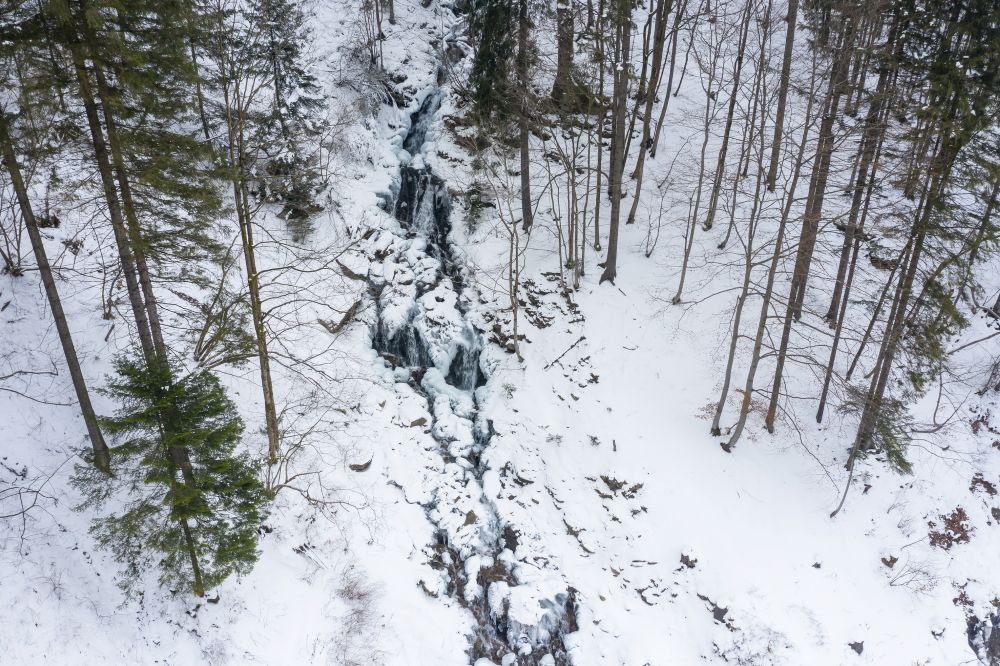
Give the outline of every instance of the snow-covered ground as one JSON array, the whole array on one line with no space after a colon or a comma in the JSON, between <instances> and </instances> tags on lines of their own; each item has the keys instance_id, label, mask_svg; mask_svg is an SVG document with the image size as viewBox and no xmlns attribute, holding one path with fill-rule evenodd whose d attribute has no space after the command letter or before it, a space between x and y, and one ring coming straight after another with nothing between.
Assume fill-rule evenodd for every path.
<instances>
[{"instance_id":1,"label":"snow-covered ground","mask_svg":"<svg viewBox=\"0 0 1000 666\"><path fill-rule=\"evenodd\" d=\"M94 548L68 479L85 431L74 406L41 404L18 393L0 390L0 483L36 483L50 475L43 499L28 521L0 521L0 664L468 664L476 617L450 589L441 529L456 552L471 543L464 565L472 580L485 562L475 540L502 535L502 557L512 573L507 619L529 635L555 599L573 595L561 640L574 666L617 664L952 665L974 663L966 617L997 611L996 553L1000 551L1000 425L995 392L968 398L947 428L914 443L914 475L901 478L876 459L863 463L842 513L830 520L848 478L842 467L856 421L834 410L817 426L810 400L790 400L773 436L764 431L761 413L752 413L746 436L730 455L708 434L712 405L718 398L734 299L728 269L705 268L719 238L698 231L691 280L683 305L668 305L678 274L682 228L665 225L657 254L645 259L645 213L659 206L655 192L642 204L638 225L623 227L617 285L598 285L595 253L578 292L563 294L550 238L551 220L542 209L527 247L520 323L522 361L488 341L481 360L487 379L473 408L471 392L451 390L430 373L414 384L406 369L394 369L371 347L380 312L366 282L347 279L331 297L342 310L359 298L365 305L357 321L331 342L339 402L299 465L318 470L338 503L318 511L292 492L280 495L261 541L262 555L254 571L199 600L150 585L142 599L125 603L114 583L115 562ZM397 26L386 26L384 57L407 107L372 102L348 54L360 30L349 2L322 3L316 21L317 63L339 108L354 110L328 216L317 221L316 243L356 244L342 259L352 272L401 289L419 278L423 252L378 204L397 189L411 115L436 88L440 52L462 28L448 8L396 0ZM459 196L453 198L451 241L475 298L463 304L466 318L488 334L495 322L508 328L502 273L508 247L487 218L470 230ZM39 370L59 354L36 277L32 274L0 285L3 351L20 365L30 350ZM121 339L99 315L99 286L70 278L59 282L89 379L98 386ZM421 156L457 195L474 179L470 160L445 129L444 117L459 113L446 82ZM248 447L261 446L253 367L224 377L248 424ZM474 411L494 432L478 461L479 479L461 466L472 435L460 414ZM21 393L71 403L65 376L27 377ZM422 313L447 320L432 330L463 329L446 289ZM701 102L693 79L670 111L680 119ZM975 371L982 351L972 347L954 360L955 376ZM84 228L71 219L50 233L53 251ZM815 382L805 366L791 371L790 394ZM283 399L296 398L295 376L283 374L277 384ZM962 339L975 340L991 332L988 320L976 320ZM684 145L687 129L674 132L662 154L669 157ZM936 409L934 394L913 409L927 422ZM441 429L458 441L453 458L441 453ZM62 256L62 266L89 261L85 245L80 257ZM737 393L723 421L735 419ZM945 521L961 507L960 525ZM99 412L114 408L101 397Z\"/></svg>"}]
</instances>

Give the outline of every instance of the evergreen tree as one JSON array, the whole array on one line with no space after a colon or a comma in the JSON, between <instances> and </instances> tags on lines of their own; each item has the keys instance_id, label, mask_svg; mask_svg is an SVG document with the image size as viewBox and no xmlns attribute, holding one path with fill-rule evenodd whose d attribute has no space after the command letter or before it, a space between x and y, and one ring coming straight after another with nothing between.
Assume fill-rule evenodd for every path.
<instances>
[{"instance_id":1,"label":"evergreen tree","mask_svg":"<svg viewBox=\"0 0 1000 666\"><path fill-rule=\"evenodd\" d=\"M49 0L39 5L44 37L52 57L51 70L64 69L72 73L74 93L84 108L88 139L85 150L96 164L143 353L164 361L168 354L154 284L159 281L201 281L202 262L219 250L212 228L220 207L209 147L196 138L198 123L193 101L198 75L186 47L192 10L188 3L139 0L129 4L128 11L106 0ZM80 106L71 102L68 107L74 111Z\"/></svg>"},{"instance_id":2,"label":"evergreen tree","mask_svg":"<svg viewBox=\"0 0 1000 666\"><path fill-rule=\"evenodd\" d=\"M980 164L983 154L975 149L984 136L996 137L992 130L1000 103L1000 5L976 0L933 0L918 4L905 0L900 3L905 27L897 60L902 76L900 86L910 94L901 99L917 121L909 139L920 157L919 165L902 185L920 193L915 211L904 213L900 222L908 223L908 257L902 264L876 365L864 400L858 433L847 464L852 467L856 458L870 451L884 451L901 469L906 438L888 438L897 450L889 449L879 437L880 424L893 403L891 379L895 369L906 369L908 382L899 382L896 392L906 397L922 393L930 377L940 373L945 343L964 323L951 284L960 284L962 267L979 237L980 213L970 212L964 203L970 183L961 177L970 164Z\"/></svg>"},{"instance_id":3,"label":"evergreen tree","mask_svg":"<svg viewBox=\"0 0 1000 666\"><path fill-rule=\"evenodd\" d=\"M270 84L272 98L270 107L259 119L251 139L261 152L261 193L269 200L282 204L280 216L287 220L297 241L310 231L309 216L322 209L315 201L323 186L318 163L318 149L327 128L322 112L326 103L318 81L307 69L302 45L308 43L311 37L303 4L297 0L251 0L246 11L246 20L250 29L260 33L260 38L248 42L256 52L252 54Z\"/></svg>"},{"instance_id":4,"label":"evergreen tree","mask_svg":"<svg viewBox=\"0 0 1000 666\"><path fill-rule=\"evenodd\" d=\"M495 119L499 123L509 120L510 116L519 108L516 102L515 60L519 30L519 4L511 0L474 0L469 21L470 34L475 47L470 76L470 93L475 113L482 124Z\"/></svg>"},{"instance_id":5,"label":"evergreen tree","mask_svg":"<svg viewBox=\"0 0 1000 666\"><path fill-rule=\"evenodd\" d=\"M100 547L110 550L125 567L118 581L127 593L136 592L142 573L158 565L161 583L176 589L187 587L200 596L233 573L248 573L257 559L258 527L266 516L269 497L258 476L258 463L236 451L244 426L216 377L204 370L179 379L168 365L123 357L116 362L117 377L110 380L106 392L123 405L117 415L103 420L104 431L117 442L111 453L115 476L111 483L91 469L79 467L74 481L87 495L81 508L103 507L112 499L117 510L95 520L91 529Z\"/></svg>"},{"instance_id":6,"label":"evergreen tree","mask_svg":"<svg viewBox=\"0 0 1000 666\"><path fill-rule=\"evenodd\" d=\"M135 225L138 242L137 253L147 257L163 278L176 278L176 266L212 257L219 249L211 230L219 216L221 204L215 179L219 176L213 164L210 146L200 139L198 115L193 100L199 77L186 46L190 33L203 19L185 1L135 0L125 12L112 5L102 11L92 10L90 23L76 26L88 51L111 148L123 211L130 225Z\"/></svg>"}]
</instances>

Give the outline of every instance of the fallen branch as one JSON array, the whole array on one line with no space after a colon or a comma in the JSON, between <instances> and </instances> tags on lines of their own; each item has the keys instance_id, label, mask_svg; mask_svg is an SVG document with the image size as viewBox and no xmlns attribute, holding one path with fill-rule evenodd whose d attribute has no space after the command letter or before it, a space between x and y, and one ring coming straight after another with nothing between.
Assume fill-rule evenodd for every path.
<instances>
[{"instance_id":1,"label":"fallen branch","mask_svg":"<svg viewBox=\"0 0 1000 666\"><path fill-rule=\"evenodd\" d=\"M342 330L354 319L361 307L362 301L358 299L347 311L338 323L334 323L328 320L318 319L318 322L332 334L337 334Z\"/></svg>"},{"instance_id":2,"label":"fallen branch","mask_svg":"<svg viewBox=\"0 0 1000 666\"><path fill-rule=\"evenodd\" d=\"M585 336L581 336L578 340L571 345L558 357L544 367L545 371L551 367L558 362L567 354L581 342L585 339Z\"/></svg>"},{"instance_id":3,"label":"fallen branch","mask_svg":"<svg viewBox=\"0 0 1000 666\"><path fill-rule=\"evenodd\" d=\"M353 280L358 281L367 281L366 277L353 271L338 259L336 262L342 274L346 277Z\"/></svg>"}]
</instances>

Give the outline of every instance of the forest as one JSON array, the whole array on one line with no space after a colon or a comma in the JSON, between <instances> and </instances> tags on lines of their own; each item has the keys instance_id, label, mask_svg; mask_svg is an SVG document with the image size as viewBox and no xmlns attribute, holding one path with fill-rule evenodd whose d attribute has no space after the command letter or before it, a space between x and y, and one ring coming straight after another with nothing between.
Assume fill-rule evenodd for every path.
<instances>
[{"instance_id":1,"label":"forest","mask_svg":"<svg viewBox=\"0 0 1000 666\"><path fill-rule=\"evenodd\" d=\"M1000 666L1000 200L1000 2L979 0L0 0L0 664L261 664L559 666L682 664Z\"/></svg>"}]
</instances>

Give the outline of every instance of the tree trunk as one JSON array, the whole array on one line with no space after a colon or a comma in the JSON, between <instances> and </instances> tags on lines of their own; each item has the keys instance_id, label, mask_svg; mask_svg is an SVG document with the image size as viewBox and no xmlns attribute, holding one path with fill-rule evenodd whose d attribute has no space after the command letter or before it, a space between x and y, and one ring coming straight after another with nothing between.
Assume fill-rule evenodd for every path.
<instances>
[{"instance_id":1,"label":"tree trunk","mask_svg":"<svg viewBox=\"0 0 1000 666\"><path fill-rule=\"evenodd\" d=\"M892 365L900 335L900 328L903 324L911 290L921 256L925 233L919 229L914 237L907 267L901 274L890 316L882 342L866 400L864 404L857 434L846 464L847 469L852 470L859 453L868 449L876 427L876 420L883 401L885 389L892 370Z\"/></svg>"},{"instance_id":2,"label":"tree trunk","mask_svg":"<svg viewBox=\"0 0 1000 666\"><path fill-rule=\"evenodd\" d=\"M142 350L147 362L155 358L155 349L147 315L136 275L135 261L126 232L103 131L101 126L97 107L79 43L70 44L70 51L95 154L95 159L100 177L126 284L126 289L135 320Z\"/></svg>"},{"instance_id":3,"label":"tree trunk","mask_svg":"<svg viewBox=\"0 0 1000 666\"><path fill-rule=\"evenodd\" d=\"M967 262L959 288L960 293L964 292L973 275L975 262L979 259L979 254L983 244L990 236L990 230L995 228L991 220L1000 199L1000 172L994 176L994 184L991 191L987 194L986 205L969 252ZM971 300L976 310L980 307L974 296Z\"/></svg>"},{"instance_id":4,"label":"tree trunk","mask_svg":"<svg viewBox=\"0 0 1000 666\"><path fill-rule=\"evenodd\" d=\"M912 249L907 266L901 273L894 300L893 309L889 317L869 391L864 405L857 435L846 465L848 469L852 469L858 455L870 448L892 369L899 341L903 336L908 319L907 312L926 237L932 214L942 197L955 157L960 149L958 143L949 141L949 137L939 134L928 172L928 179L911 234ZM952 114L958 101L958 93L953 93L951 100Z\"/></svg>"},{"instance_id":5,"label":"tree trunk","mask_svg":"<svg viewBox=\"0 0 1000 666\"><path fill-rule=\"evenodd\" d=\"M789 0L788 7L786 33L775 120L774 137L767 179L767 191L774 191L779 162L786 103L790 77L790 70L792 58L799 0Z\"/></svg>"},{"instance_id":6,"label":"tree trunk","mask_svg":"<svg viewBox=\"0 0 1000 666\"><path fill-rule=\"evenodd\" d=\"M861 232L857 225L863 198L870 173L873 180L877 164L876 155L880 149L885 132L885 119L883 109L887 107L888 84L890 79L890 67L887 65L882 67L873 97L869 106L859 152L860 155L849 216L845 231L845 237L841 252L833 295L825 318L831 323L836 323L848 260L855 237ZM896 25L895 22L890 30L884 50L887 57L894 48Z\"/></svg>"},{"instance_id":7,"label":"tree trunk","mask_svg":"<svg viewBox=\"0 0 1000 666\"><path fill-rule=\"evenodd\" d=\"M628 99L627 95L631 29L630 4L627 0L617 0L616 31L618 35L617 46L616 68L614 82L614 105L612 113L613 136L609 175L611 203L608 249L605 268L598 282L602 283L608 281L615 284L619 227L621 209L626 117Z\"/></svg>"},{"instance_id":8,"label":"tree trunk","mask_svg":"<svg viewBox=\"0 0 1000 666\"><path fill-rule=\"evenodd\" d=\"M842 285L843 293L838 303L838 309L834 314L835 330L820 397L816 415L817 424L822 422L842 333L848 300L852 285L861 244L861 235L860 231L864 226L869 208L870 200L875 184L875 172L873 168L867 185L864 204L861 214L861 219L857 233L850 233L848 237L851 243L849 264L846 277L838 273L838 288ZM874 158L877 162L881 147L881 140ZM845 248L847 242L845 238Z\"/></svg>"},{"instance_id":9,"label":"tree trunk","mask_svg":"<svg viewBox=\"0 0 1000 666\"><path fill-rule=\"evenodd\" d=\"M711 134L711 126L716 114L717 108L716 100L718 93L718 89L713 89L721 57L721 48L717 43L707 69L704 73L707 77L707 84L705 88L705 108L703 118L703 138L699 155L699 166L697 182L694 192L689 198L689 208L686 222L682 263L677 290L671 300L671 304L676 305L681 302L696 228L706 176L706 161L707 149Z\"/></svg>"},{"instance_id":10,"label":"tree trunk","mask_svg":"<svg viewBox=\"0 0 1000 666\"><path fill-rule=\"evenodd\" d=\"M557 54L557 67L551 97L555 103L561 104L568 92L574 99L577 93L573 77L574 35L574 20L571 0L557 0L556 4ZM571 107L575 108L575 99L570 100Z\"/></svg>"},{"instance_id":11,"label":"tree trunk","mask_svg":"<svg viewBox=\"0 0 1000 666\"><path fill-rule=\"evenodd\" d=\"M713 182L713 187L710 195L708 209L703 226L704 230L709 230L713 227L722 180L725 169L727 153L741 78L742 68L748 36L751 15L755 4L753 0L747 0L742 20L742 24L733 75L733 87L729 102L728 111Z\"/></svg>"},{"instance_id":12,"label":"tree trunk","mask_svg":"<svg viewBox=\"0 0 1000 666\"><path fill-rule=\"evenodd\" d=\"M689 0L679 0L679 4L676 10L673 27L671 31L671 53L668 78L666 82L666 90L654 134L649 147L650 158L655 158L659 140L671 97L679 37L679 27Z\"/></svg>"},{"instance_id":13,"label":"tree trunk","mask_svg":"<svg viewBox=\"0 0 1000 666\"><path fill-rule=\"evenodd\" d=\"M194 541L191 532L187 519L179 520L185 540L186 547L192 567L193 573L193 583L192 590L195 595L199 597L204 597L205 589L201 570L194 545Z\"/></svg>"},{"instance_id":14,"label":"tree trunk","mask_svg":"<svg viewBox=\"0 0 1000 666\"><path fill-rule=\"evenodd\" d=\"M765 421L768 432L773 433L784 368L793 320L798 320L804 300L804 293L823 204L823 199L834 143L833 126L839 104L839 98L845 84L846 70L850 53L849 45L853 43L854 25L853 17L843 19L846 23L841 35L824 105L824 113L820 128L812 174L793 272L776 361L775 373Z\"/></svg>"},{"instance_id":15,"label":"tree trunk","mask_svg":"<svg viewBox=\"0 0 1000 666\"><path fill-rule=\"evenodd\" d=\"M194 75L197 106L204 135L206 142L211 142L211 134L205 104L205 98L202 84L202 80L195 41L195 22L194 7L190 5L186 17L188 28L188 46L189 54Z\"/></svg>"},{"instance_id":16,"label":"tree trunk","mask_svg":"<svg viewBox=\"0 0 1000 666\"><path fill-rule=\"evenodd\" d=\"M107 474L111 473L109 449L104 439L92 404L52 272L45 250L41 234L37 226L25 184L22 178L6 116L6 111L0 108L0 141L2 145L3 163L6 167L25 223L40 275L69 371L72 382L92 446L95 468Z\"/></svg>"},{"instance_id":17,"label":"tree trunk","mask_svg":"<svg viewBox=\"0 0 1000 666\"><path fill-rule=\"evenodd\" d=\"M754 262L754 243L758 217L761 205L764 176L764 166L766 114L761 114L761 120L756 170L755 188L752 206L747 226L747 233L745 243L743 279L740 294L737 300L733 317L732 332L723 385L711 428L711 435L716 436L721 434L720 424L729 390L740 334L740 326L744 307L750 291ZM754 98L764 98L766 91L763 66L758 71L754 94ZM765 59L766 33L761 42L761 62ZM751 127L750 143L754 142L753 131Z\"/></svg>"},{"instance_id":18,"label":"tree trunk","mask_svg":"<svg viewBox=\"0 0 1000 666\"><path fill-rule=\"evenodd\" d=\"M525 233L530 231L533 220L533 215L530 182L530 164L528 116L529 79L527 70L528 64L528 39L529 23L527 11L527 0L519 0L518 41L517 63L519 84L520 106L518 117L519 131L520 177L520 188L522 223L522 228Z\"/></svg>"},{"instance_id":19,"label":"tree trunk","mask_svg":"<svg viewBox=\"0 0 1000 666\"><path fill-rule=\"evenodd\" d=\"M602 197L603 157L604 153L603 144L604 125L607 116L606 105L603 101L603 93L605 82L605 59L604 28L605 0L600 0L595 38L598 68L598 98L600 106L600 111L597 121L597 148L596 181L594 215L594 237L593 248L597 253L602 250L600 231L600 218Z\"/></svg>"},{"instance_id":20,"label":"tree trunk","mask_svg":"<svg viewBox=\"0 0 1000 666\"><path fill-rule=\"evenodd\" d=\"M774 286L783 249L783 244L791 209L795 199L794 194L797 188L813 118L813 109L815 86L815 77L813 77L813 84L808 96L802 135L790 183L788 187L769 268L754 340L754 344L746 380L738 419L732 430L729 440L722 447L729 452L733 449L741 436L749 414L756 375L763 348L763 341L767 331L767 322L774 290Z\"/></svg>"},{"instance_id":21,"label":"tree trunk","mask_svg":"<svg viewBox=\"0 0 1000 666\"><path fill-rule=\"evenodd\" d=\"M247 102L241 96L241 86L233 78L233 68L223 62L220 67L221 82L228 140L228 158L247 278L247 283L258 356L264 405L266 432L268 440L268 459L270 464L275 464L278 458L280 438L270 366L270 362L256 259L252 216L247 185L249 167L244 134Z\"/></svg>"},{"instance_id":22,"label":"tree trunk","mask_svg":"<svg viewBox=\"0 0 1000 666\"><path fill-rule=\"evenodd\" d=\"M758 113L764 103L761 92L764 87L763 77L767 69L768 45L773 0L768 0L762 20L758 53L758 60L754 80L749 120L743 123L742 134L740 145L740 153L737 165L738 173L732 179L732 189L729 210L729 216L726 233L722 241L718 245L718 249L724 249L728 243L735 225L736 203L740 181L747 177L754 143L752 138L757 122Z\"/></svg>"},{"instance_id":23,"label":"tree trunk","mask_svg":"<svg viewBox=\"0 0 1000 666\"><path fill-rule=\"evenodd\" d=\"M111 111L114 103L102 69L94 58L94 70L98 93L105 121L108 145L121 199L122 209L127 224L126 228L129 241L135 260L136 270L148 318L154 348L162 360L167 361L166 345L163 338L157 304L152 284L151 276L145 254L145 245L141 228L139 224L115 119Z\"/></svg>"},{"instance_id":24,"label":"tree trunk","mask_svg":"<svg viewBox=\"0 0 1000 666\"><path fill-rule=\"evenodd\" d=\"M796 261L790 302L792 314L796 321L800 318L821 216L832 156L835 144L834 126L840 106L840 99L848 83L847 74L855 36L855 25L854 16L846 17L846 25L842 34L829 84L825 113L820 129L810 187L810 191L803 220L803 229Z\"/></svg>"},{"instance_id":25,"label":"tree trunk","mask_svg":"<svg viewBox=\"0 0 1000 666\"><path fill-rule=\"evenodd\" d=\"M635 168L632 173L632 178L636 180L634 196L627 219L626 224L634 223L642 188L643 176L643 169L651 138L652 114L656 93L659 87L663 62L663 50L666 32L667 17L672 0L658 0L656 10L651 72L649 82L649 89L646 95L642 126L642 137Z\"/></svg>"},{"instance_id":26,"label":"tree trunk","mask_svg":"<svg viewBox=\"0 0 1000 666\"><path fill-rule=\"evenodd\" d=\"M900 266L907 263L909 256L911 245L907 244L901 257L891 271L882 290L865 331L858 345L858 348L852 361L845 375L845 381L849 382L866 347L883 306L891 288L892 282Z\"/></svg>"}]
</instances>

